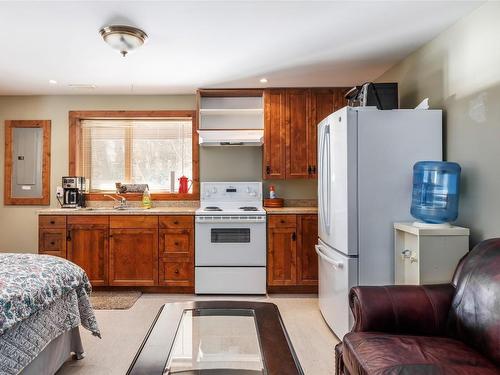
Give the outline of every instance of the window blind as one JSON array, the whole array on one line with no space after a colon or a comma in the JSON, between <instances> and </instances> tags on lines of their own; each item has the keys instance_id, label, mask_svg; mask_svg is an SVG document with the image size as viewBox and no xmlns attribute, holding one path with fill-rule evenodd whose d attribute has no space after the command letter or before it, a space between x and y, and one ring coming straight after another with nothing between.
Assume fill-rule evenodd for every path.
<instances>
[{"instance_id":1,"label":"window blind","mask_svg":"<svg viewBox=\"0 0 500 375\"><path fill-rule=\"evenodd\" d=\"M130 183L147 183L152 191L170 192L171 171L175 172L176 178L184 175L192 180L192 118L169 118L167 119L90 119L81 121L82 133L80 145L80 173L90 180L90 191L115 191L115 182Z\"/></svg>"}]
</instances>

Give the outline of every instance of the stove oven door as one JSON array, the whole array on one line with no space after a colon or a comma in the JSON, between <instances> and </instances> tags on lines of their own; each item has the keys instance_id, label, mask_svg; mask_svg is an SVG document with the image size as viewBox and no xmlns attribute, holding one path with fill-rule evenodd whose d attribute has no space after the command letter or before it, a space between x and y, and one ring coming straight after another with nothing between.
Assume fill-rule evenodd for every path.
<instances>
[{"instance_id":1,"label":"stove oven door","mask_svg":"<svg viewBox=\"0 0 500 375\"><path fill-rule=\"evenodd\" d=\"M195 266L266 266L266 229L265 218L259 222L253 220L246 222L243 220L233 219L226 222L216 221L212 222L202 218L197 218L195 236Z\"/></svg>"}]
</instances>

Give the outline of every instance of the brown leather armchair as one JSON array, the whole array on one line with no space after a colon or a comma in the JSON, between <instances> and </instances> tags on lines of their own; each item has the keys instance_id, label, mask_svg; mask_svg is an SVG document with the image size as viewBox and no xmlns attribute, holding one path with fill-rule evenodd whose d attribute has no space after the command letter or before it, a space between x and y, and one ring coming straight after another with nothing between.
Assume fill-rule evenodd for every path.
<instances>
[{"instance_id":1,"label":"brown leather armchair","mask_svg":"<svg viewBox=\"0 0 500 375\"><path fill-rule=\"evenodd\" d=\"M442 285L410 286L355 287L350 290L349 299L355 322L353 328L336 347L336 372L340 375L387 375L391 374L406 375L440 375L444 374L465 375L500 375L500 297L500 238L484 241L477 245L458 265L452 283Z\"/></svg>"}]
</instances>

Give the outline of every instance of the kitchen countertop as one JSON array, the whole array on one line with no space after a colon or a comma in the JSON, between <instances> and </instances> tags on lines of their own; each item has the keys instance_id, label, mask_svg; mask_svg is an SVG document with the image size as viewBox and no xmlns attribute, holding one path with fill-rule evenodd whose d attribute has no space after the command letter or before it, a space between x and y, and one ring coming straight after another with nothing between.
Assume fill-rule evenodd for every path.
<instances>
[{"instance_id":1,"label":"kitchen countertop","mask_svg":"<svg viewBox=\"0 0 500 375\"><path fill-rule=\"evenodd\" d=\"M284 206L286 207L276 208L272 208L264 207L265 210L267 214L317 214L319 209L315 206L307 207L300 207L288 206L290 207Z\"/></svg>"},{"instance_id":2,"label":"kitchen countertop","mask_svg":"<svg viewBox=\"0 0 500 375\"><path fill-rule=\"evenodd\" d=\"M149 209L144 209L139 207L126 210L120 210L104 207L93 207L80 209L64 208L53 208L43 209L38 211L38 215L193 215L198 207L185 207L164 206L160 207L156 207Z\"/></svg>"},{"instance_id":3,"label":"kitchen countertop","mask_svg":"<svg viewBox=\"0 0 500 375\"><path fill-rule=\"evenodd\" d=\"M39 210L37 213L40 215L194 215L196 210L199 207L187 207L163 206L149 209L143 209L139 207L126 210L120 210L104 207L94 207L81 209L63 208L51 208ZM318 208L314 206L310 207L300 207L288 206L290 207L274 208L265 208L266 214L317 214Z\"/></svg>"}]
</instances>

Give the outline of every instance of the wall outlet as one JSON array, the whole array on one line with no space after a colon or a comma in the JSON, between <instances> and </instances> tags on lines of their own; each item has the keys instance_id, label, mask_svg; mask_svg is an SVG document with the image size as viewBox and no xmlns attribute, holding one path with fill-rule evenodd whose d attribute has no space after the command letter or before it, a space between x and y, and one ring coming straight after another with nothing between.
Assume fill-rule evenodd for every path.
<instances>
[{"instance_id":1,"label":"wall outlet","mask_svg":"<svg viewBox=\"0 0 500 375\"><path fill-rule=\"evenodd\" d=\"M62 198L63 196L63 188L61 186L57 186L56 191L56 197Z\"/></svg>"}]
</instances>

